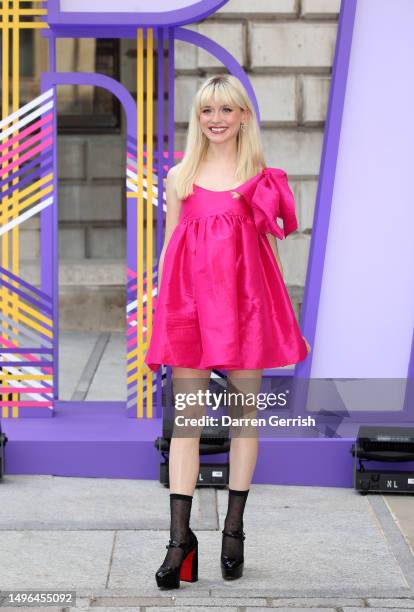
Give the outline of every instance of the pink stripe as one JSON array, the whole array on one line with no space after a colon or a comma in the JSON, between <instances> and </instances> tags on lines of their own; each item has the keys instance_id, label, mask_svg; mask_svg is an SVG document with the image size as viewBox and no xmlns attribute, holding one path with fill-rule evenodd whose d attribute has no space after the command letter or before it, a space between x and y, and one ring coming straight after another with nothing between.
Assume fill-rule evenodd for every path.
<instances>
[{"instance_id":1,"label":"pink stripe","mask_svg":"<svg viewBox=\"0 0 414 612\"><path fill-rule=\"evenodd\" d=\"M42 359L34 355L30 354L26 354L19 353L19 347L8 340L2 336L0 336L0 343L4 344L7 348L15 348L16 350L16 355L20 354L25 356L25 358L30 359L36 362L42 361ZM45 367L40 369L44 370L42 371L47 371L51 373L54 371L51 367ZM1 353L1 349L0 347L0 351ZM24 366L22 367L26 367L28 366ZM17 367L19 366L14 366Z\"/></svg>"},{"instance_id":2,"label":"pink stripe","mask_svg":"<svg viewBox=\"0 0 414 612\"><path fill-rule=\"evenodd\" d=\"M135 273L132 269L128 268L127 270L128 276L130 276L134 278L138 277L137 276L136 271Z\"/></svg>"},{"instance_id":3,"label":"pink stripe","mask_svg":"<svg viewBox=\"0 0 414 612\"><path fill-rule=\"evenodd\" d=\"M132 321L137 321L137 313L133 313L130 318L129 316L127 320L128 325L132 325ZM143 322L143 324L145 327L147 319L146 314L144 311Z\"/></svg>"},{"instance_id":4,"label":"pink stripe","mask_svg":"<svg viewBox=\"0 0 414 612\"><path fill-rule=\"evenodd\" d=\"M2 163L7 160L29 147L34 143L40 140L45 135L51 132L54 126L50 125L39 133L33 136L27 140L14 150L10 151L1 157L0 158L0 162Z\"/></svg>"},{"instance_id":5,"label":"pink stripe","mask_svg":"<svg viewBox=\"0 0 414 612\"><path fill-rule=\"evenodd\" d=\"M136 335L137 330L137 326L136 325L132 326L132 324L127 330L127 337L130 337L132 335Z\"/></svg>"},{"instance_id":6,"label":"pink stripe","mask_svg":"<svg viewBox=\"0 0 414 612\"><path fill-rule=\"evenodd\" d=\"M184 151L174 151L173 153L173 157L176 158L182 158L184 155ZM136 159L136 155L131 151L128 151L126 156ZM164 150L161 156L167 159L169 156L169 152L166 150ZM146 152L144 152L144 155L146 155ZM164 166L167 167L169 166Z\"/></svg>"},{"instance_id":7,"label":"pink stripe","mask_svg":"<svg viewBox=\"0 0 414 612\"><path fill-rule=\"evenodd\" d=\"M138 317L137 312L133 312L128 319L128 323L130 323L131 319L130 317L137 321L138 319ZM147 317L146 316L146 311L144 311L143 314L143 322L145 325Z\"/></svg>"},{"instance_id":8,"label":"pink stripe","mask_svg":"<svg viewBox=\"0 0 414 612\"><path fill-rule=\"evenodd\" d=\"M53 388L49 388L27 387L0 387L0 393L53 393Z\"/></svg>"},{"instance_id":9,"label":"pink stripe","mask_svg":"<svg viewBox=\"0 0 414 612\"><path fill-rule=\"evenodd\" d=\"M9 406L32 407L48 407L53 406L53 402L49 402L45 401L46 402L28 401L4 401L0 400L0 406Z\"/></svg>"},{"instance_id":10,"label":"pink stripe","mask_svg":"<svg viewBox=\"0 0 414 612\"><path fill-rule=\"evenodd\" d=\"M8 140L2 145L0 145L0 152L5 148L9 147L15 143L15 142L20 140L33 131L46 123L51 120L53 116L51 112L48 115L25 128L24 130L12 138Z\"/></svg>"},{"instance_id":11,"label":"pink stripe","mask_svg":"<svg viewBox=\"0 0 414 612\"><path fill-rule=\"evenodd\" d=\"M135 167L133 167L127 164L127 170L129 170L134 173L136 173L137 172ZM156 181L152 183L154 184L152 185L157 186L158 184L157 179ZM131 178L129 177L127 177L127 180ZM157 178L156 174L155 177L156 178ZM145 176L144 178L146 178Z\"/></svg>"},{"instance_id":12,"label":"pink stripe","mask_svg":"<svg viewBox=\"0 0 414 612\"><path fill-rule=\"evenodd\" d=\"M51 138L46 141L40 145L32 149L11 164L4 168L0 170L0 176L3 176L16 166L22 163L28 159L35 156L39 152L46 148L52 143L53 139Z\"/></svg>"}]
</instances>

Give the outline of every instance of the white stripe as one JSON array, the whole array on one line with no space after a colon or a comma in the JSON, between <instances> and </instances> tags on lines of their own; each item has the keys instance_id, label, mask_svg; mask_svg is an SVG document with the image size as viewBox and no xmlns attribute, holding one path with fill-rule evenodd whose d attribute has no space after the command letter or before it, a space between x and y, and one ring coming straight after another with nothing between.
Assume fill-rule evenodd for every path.
<instances>
[{"instance_id":1,"label":"white stripe","mask_svg":"<svg viewBox=\"0 0 414 612\"><path fill-rule=\"evenodd\" d=\"M135 184L130 183L127 179L126 184L127 190L134 193L138 193L138 190ZM158 206L157 194L154 194L153 202L153 206ZM163 199L163 209L165 213L167 209L165 202L165 196ZM148 199L147 194L148 193L144 192L143 197L146 201Z\"/></svg>"},{"instance_id":2,"label":"white stripe","mask_svg":"<svg viewBox=\"0 0 414 612\"><path fill-rule=\"evenodd\" d=\"M130 192L137 193L138 191L137 186L131 183L127 180L126 183L127 188ZM165 197L163 197L163 211L166 212L167 208L165 202ZM157 207L158 203L157 199L153 199L153 205ZM144 198L147 199L147 197L145 193L144 194Z\"/></svg>"},{"instance_id":3,"label":"white stripe","mask_svg":"<svg viewBox=\"0 0 414 612\"><path fill-rule=\"evenodd\" d=\"M52 96L53 92L53 88L51 88L45 92L41 95L37 97L10 115L0 122L0 129L1 129L10 122L24 114L28 111L35 107L40 105L43 101Z\"/></svg>"},{"instance_id":4,"label":"white stripe","mask_svg":"<svg viewBox=\"0 0 414 612\"><path fill-rule=\"evenodd\" d=\"M137 186L133 184L127 179L126 184L128 189L133 192L136 193L137 193Z\"/></svg>"},{"instance_id":5,"label":"white stripe","mask_svg":"<svg viewBox=\"0 0 414 612\"><path fill-rule=\"evenodd\" d=\"M15 219L0 228L0 236L7 232L14 227L22 223L29 218L33 216L45 208L51 205L53 201L53 195L47 199L41 202Z\"/></svg>"},{"instance_id":6,"label":"white stripe","mask_svg":"<svg viewBox=\"0 0 414 612\"><path fill-rule=\"evenodd\" d=\"M127 312L129 312L135 308L136 308L137 304L137 300L134 300L127 305ZM157 289L155 286L152 291L152 295L153 297L157 295ZM143 297L143 302L144 304L147 300L147 294L144 294Z\"/></svg>"},{"instance_id":7,"label":"white stripe","mask_svg":"<svg viewBox=\"0 0 414 612\"><path fill-rule=\"evenodd\" d=\"M25 373L30 374L37 374L35 375L43 374L40 370L32 367L25 367L23 366L18 369L18 368L7 366L2 366L2 369L6 370L12 374L20 375ZM43 385L41 381L10 381L14 386L19 387L26 387L41 388ZM36 400L39 400L41 394L37 394L25 393L30 397ZM51 400L53 400L53 392L45 392L44 394ZM14 361L23 361L15 357ZM6 355L2 354L0 355L3 357Z\"/></svg>"},{"instance_id":8,"label":"white stripe","mask_svg":"<svg viewBox=\"0 0 414 612\"><path fill-rule=\"evenodd\" d=\"M19 130L27 124L51 108L53 108L53 100L52 100L23 119L18 123L11 126L1 133L0 134L0 138L3 139L9 136L9 135L17 130Z\"/></svg>"},{"instance_id":9,"label":"white stripe","mask_svg":"<svg viewBox=\"0 0 414 612\"><path fill-rule=\"evenodd\" d=\"M134 320L129 324L132 328L133 327L137 326L137 324L136 320ZM143 325L142 327L142 331L145 332L147 331L147 327Z\"/></svg>"},{"instance_id":10,"label":"white stripe","mask_svg":"<svg viewBox=\"0 0 414 612\"><path fill-rule=\"evenodd\" d=\"M126 172L127 176L134 180L136 184L138 182L138 178L137 173L132 171L127 167L127 171ZM158 193L158 188L156 184L152 184L152 190L153 192L157 197ZM148 180L144 176L143 181L143 185L148 191ZM133 185L133 191L137 191L137 184Z\"/></svg>"}]
</instances>

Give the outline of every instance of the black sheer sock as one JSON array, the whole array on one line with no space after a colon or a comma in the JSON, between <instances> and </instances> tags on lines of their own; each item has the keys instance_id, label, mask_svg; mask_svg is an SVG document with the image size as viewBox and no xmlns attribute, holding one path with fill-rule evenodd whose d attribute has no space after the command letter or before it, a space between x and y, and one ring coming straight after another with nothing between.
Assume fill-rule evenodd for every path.
<instances>
[{"instance_id":1,"label":"black sheer sock","mask_svg":"<svg viewBox=\"0 0 414 612\"><path fill-rule=\"evenodd\" d=\"M249 489L244 491L229 489L228 504L228 508L223 530L230 531L243 531L243 515ZM243 555L243 541L233 537L223 534L222 541L222 554L227 555L228 557L240 559Z\"/></svg>"},{"instance_id":2,"label":"black sheer sock","mask_svg":"<svg viewBox=\"0 0 414 612\"><path fill-rule=\"evenodd\" d=\"M170 538L179 542L188 542L191 540L190 535L190 530L189 526L192 502L193 496L175 493L170 493L170 512L171 516L170 531ZM162 566L177 567L182 561L184 554L183 549L178 547L169 548Z\"/></svg>"}]
</instances>

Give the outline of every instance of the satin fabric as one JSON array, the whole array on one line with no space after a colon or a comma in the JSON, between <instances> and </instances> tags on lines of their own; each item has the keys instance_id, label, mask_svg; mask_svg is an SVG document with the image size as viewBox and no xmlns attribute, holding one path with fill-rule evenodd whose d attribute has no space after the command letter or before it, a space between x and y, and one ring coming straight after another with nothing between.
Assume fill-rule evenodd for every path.
<instances>
[{"instance_id":1,"label":"satin fabric","mask_svg":"<svg viewBox=\"0 0 414 612\"><path fill-rule=\"evenodd\" d=\"M266 168L234 190L214 191L195 185L192 194L182 201L180 219L171 236L165 252L161 285L155 308L151 339L144 361L155 373L161 364L200 369L216 368L229 369L257 369L291 365L303 360L309 354L296 319L288 293L266 233L271 233L281 240L297 228L294 198L284 171L276 168ZM283 230L276 221L277 216L283 220Z\"/></svg>"}]
</instances>

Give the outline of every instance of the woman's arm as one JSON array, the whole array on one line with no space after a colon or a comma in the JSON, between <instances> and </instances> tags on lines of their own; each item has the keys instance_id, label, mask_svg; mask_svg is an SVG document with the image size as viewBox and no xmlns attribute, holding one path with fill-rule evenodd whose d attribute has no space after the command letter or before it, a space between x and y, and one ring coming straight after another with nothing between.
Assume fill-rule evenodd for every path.
<instances>
[{"instance_id":1,"label":"woman's arm","mask_svg":"<svg viewBox=\"0 0 414 612\"><path fill-rule=\"evenodd\" d=\"M163 246L160 255L158 267L158 294L161 286L162 272L165 253L171 236L177 224L178 224L180 215L182 202L177 197L175 190L175 180L178 164L176 166L172 166L167 173L165 191L166 189L166 201L167 205L166 220L165 233Z\"/></svg>"},{"instance_id":2,"label":"woman's arm","mask_svg":"<svg viewBox=\"0 0 414 612\"><path fill-rule=\"evenodd\" d=\"M276 237L272 234L271 233L267 233L266 235L269 241L271 247L275 256L275 258L278 264L282 277L283 279L283 270L281 261L278 253Z\"/></svg>"}]
</instances>

